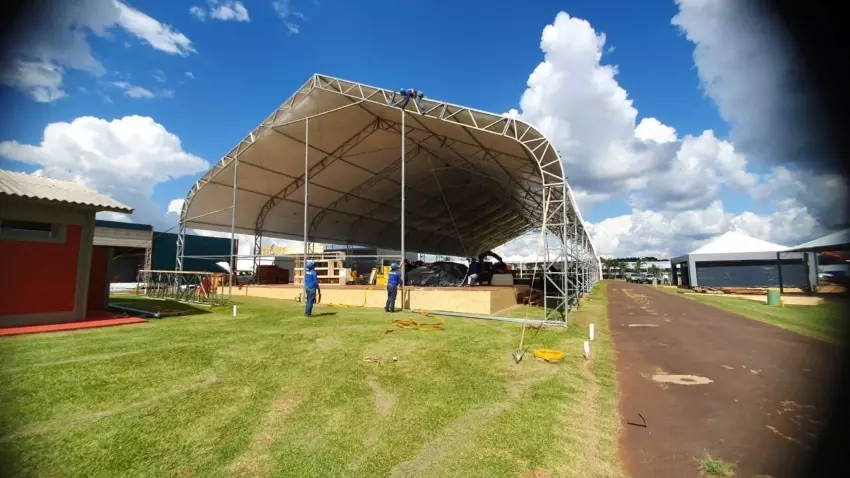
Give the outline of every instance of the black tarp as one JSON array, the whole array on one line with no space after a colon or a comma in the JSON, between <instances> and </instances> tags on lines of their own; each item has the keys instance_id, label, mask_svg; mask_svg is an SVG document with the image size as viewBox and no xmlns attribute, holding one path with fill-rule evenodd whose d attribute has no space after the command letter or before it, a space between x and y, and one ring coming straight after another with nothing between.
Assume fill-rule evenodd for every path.
<instances>
[{"instance_id":1,"label":"black tarp","mask_svg":"<svg viewBox=\"0 0 850 478\"><path fill-rule=\"evenodd\" d=\"M406 272L406 279L405 284L413 286L458 286L463 284L468 269L466 265L450 262L435 262L431 264L415 268Z\"/></svg>"},{"instance_id":2,"label":"black tarp","mask_svg":"<svg viewBox=\"0 0 850 478\"><path fill-rule=\"evenodd\" d=\"M698 287L779 287L779 272L776 261L740 261L738 262L696 262L696 269ZM802 288L807 287L806 272L801 260L782 260L782 279L783 287Z\"/></svg>"}]
</instances>

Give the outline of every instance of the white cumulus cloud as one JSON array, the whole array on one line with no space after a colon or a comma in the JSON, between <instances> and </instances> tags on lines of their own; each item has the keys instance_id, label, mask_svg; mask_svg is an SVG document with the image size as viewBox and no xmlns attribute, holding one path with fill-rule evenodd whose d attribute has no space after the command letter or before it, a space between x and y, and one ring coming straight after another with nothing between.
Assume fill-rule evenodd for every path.
<instances>
[{"instance_id":1,"label":"white cumulus cloud","mask_svg":"<svg viewBox=\"0 0 850 478\"><path fill-rule=\"evenodd\" d=\"M632 212L587 225L599 253L610 255L665 255L690 251L693 245L733 228L769 241L791 244L811 238L831 224L824 219L847 197L840 178L795 167L772 165L767 171L754 169L749 157L768 153L773 145L762 144L771 139L750 134L746 148L740 148L735 140L718 137L714 131L680 137L674 128L653 117L641 118L627 92L617 81L618 67L601 62L607 49L605 35L596 31L587 21L562 12L543 31L540 45L544 59L528 77L527 87L521 97L519 117L537 126L557 147L579 206L587 217L587 209L607 200L627 200ZM699 6L699 14L673 21L686 30L695 23L722 31L722 35L688 35L696 44L695 62L699 70L702 59L717 50L737 72L729 77L725 68L715 68L707 80L702 71L699 75L711 98L721 103L724 95L711 89L720 83L758 80L758 76L740 78L752 51L747 45L740 49L728 40L733 34L719 25L725 16L719 13L732 2L724 1L679 0L682 10L687 3ZM776 205L776 212L766 215L749 212L732 213L726 210L720 198L728 191ZM523 256L533 254L526 239L505 244L503 252ZM723 116L733 124L750 114L727 113ZM760 101L770 101L777 90L759 91ZM781 55L781 49L768 49L762 54ZM760 61L779 65L781 57ZM736 90L758 88L758 82ZM724 37L718 44L710 43L718 37ZM765 32L744 32L751 36Z\"/></svg>"},{"instance_id":2,"label":"white cumulus cloud","mask_svg":"<svg viewBox=\"0 0 850 478\"><path fill-rule=\"evenodd\" d=\"M40 174L61 179L69 179L84 183L137 209L133 215L136 222L147 222L158 226L174 223L151 199L155 186L173 179L197 174L210 168L206 160L183 150L180 139L149 117L127 116L109 121L93 117L80 117L70 122L51 123L46 126L41 143L36 145L22 144L16 141L0 141L0 156L7 159L37 166Z\"/></svg>"},{"instance_id":3,"label":"white cumulus cloud","mask_svg":"<svg viewBox=\"0 0 850 478\"><path fill-rule=\"evenodd\" d=\"M183 206L186 199L180 198L178 199L174 199L169 202L167 209L167 213L172 214L180 215L182 211Z\"/></svg>"},{"instance_id":4,"label":"white cumulus cloud","mask_svg":"<svg viewBox=\"0 0 850 478\"><path fill-rule=\"evenodd\" d=\"M40 5L32 10L37 13L17 31L13 42L6 46L2 70L0 70L0 82L24 92L37 102L53 102L67 95L62 86L64 72L68 69L84 71L96 76L104 75L105 68L92 52L87 38L92 35L110 39L116 27L128 33L157 50L170 54L185 56L195 52L191 42L184 34L136 9L116 0L70 0L62 2L62 8L55 8L52 1L36 0Z\"/></svg>"},{"instance_id":5,"label":"white cumulus cloud","mask_svg":"<svg viewBox=\"0 0 850 478\"><path fill-rule=\"evenodd\" d=\"M774 15L754 2L743 2L735 0L675 0L679 11L671 21L694 45L693 57L701 83L707 95L715 101L722 116L731 126L731 139L743 153L757 156L760 161L777 164L824 159L824 138L818 134L823 130L814 122L816 118L811 109L815 97L810 87L801 77L805 69L789 44L785 42L781 25Z\"/></svg>"}]
</instances>

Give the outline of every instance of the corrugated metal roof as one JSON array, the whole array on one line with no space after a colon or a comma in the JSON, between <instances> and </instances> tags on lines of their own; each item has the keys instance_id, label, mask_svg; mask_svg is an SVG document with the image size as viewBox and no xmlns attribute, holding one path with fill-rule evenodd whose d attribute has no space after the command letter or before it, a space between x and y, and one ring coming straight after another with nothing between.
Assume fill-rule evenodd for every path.
<instances>
[{"instance_id":1,"label":"corrugated metal roof","mask_svg":"<svg viewBox=\"0 0 850 478\"><path fill-rule=\"evenodd\" d=\"M815 250L831 250L846 250L850 244L850 228L838 231L808 242L801 244L790 249L794 251Z\"/></svg>"},{"instance_id":2,"label":"corrugated metal roof","mask_svg":"<svg viewBox=\"0 0 850 478\"><path fill-rule=\"evenodd\" d=\"M0 195L52 201L89 207L102 211L111 211L123 213L132 213L133 209L105 195L98 193L84 185L77 183L4 170L0 170Z\"/></svg>"}]
</instances>

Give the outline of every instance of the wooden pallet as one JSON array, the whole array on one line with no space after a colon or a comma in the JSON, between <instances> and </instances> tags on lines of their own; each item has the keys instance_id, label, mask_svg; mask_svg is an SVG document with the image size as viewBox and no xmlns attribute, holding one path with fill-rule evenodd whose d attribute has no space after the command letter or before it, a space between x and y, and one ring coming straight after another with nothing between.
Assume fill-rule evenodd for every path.
<instances>
[{"instance_id":1,"label":"wooden pallet","mask_svg":"<svg viewBox=\"0 0 850 478\"><path fill-rule=\"evenodd\" d=\"M344 285L349 278L350 272L344 267L345 253L341 251L312 256L308 255L306 260L315 262L314 270L316 270L320 284L339 284ZM293 283L303 285L304 281L304 257L295 257L294 275L294 279Z\"/></svg>"}]
</instances>

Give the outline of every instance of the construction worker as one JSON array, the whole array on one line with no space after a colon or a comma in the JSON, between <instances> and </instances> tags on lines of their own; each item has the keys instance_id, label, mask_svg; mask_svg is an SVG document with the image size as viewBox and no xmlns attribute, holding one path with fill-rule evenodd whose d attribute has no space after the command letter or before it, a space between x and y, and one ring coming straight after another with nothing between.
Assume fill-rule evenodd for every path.
<instances>
[{"instance_id":1,"label":"construction worker","mask_svg":"<svg viewBox=\"0 0 850 478\"><path fill-rule=\"evenodd\" d=\"M315 270L315 261L308 261L306 265L307 270L305 273L304 281L305 295L305 317L310 317L312 314L312 310L316 299L316 295L321 293L319 285L317 273Z\"/></svg>"},{"instance_id":2,"label":"construction worker","mask_svg":"<svg viewBox=\"0 0 850 478\"><path fill-rule=\"evenodd\" d=\"M385 307L385 312L395 312L395 303L399 285L404 285L400 274L398 271L398 264L393 262L390 266L391 270L388 276L387 287L387 293L388 295Z\"/></svg>"},{"instance_id":3,"label":"construction worker","mask_svg":"<svg viewBox=\"0 0 850 478\"><path fill-rule=\"evenodd\" d=\"M421 102L424 96L424 95L421 91L417 92L417 90L413 89L401 89L397 92L393 92L389 102L389 106L394 106L395 101L395 97L397 93L404 96L404 102L400 105L401 109L405 109L409 102L411 98L413 98L420 112L425 112Z\"/></svg>"},{"instance_id":4,"label":"construction worker","mask_svg":"<svg viewBox=\"0 0 850 478\"><path fill-rule=\"evenodd\" d=\"M468 270L468 285L471 286L477 285L478 278L480 269L480 265L475 258L470 258L470 264Z\"/></svg>"}]
</instances>

